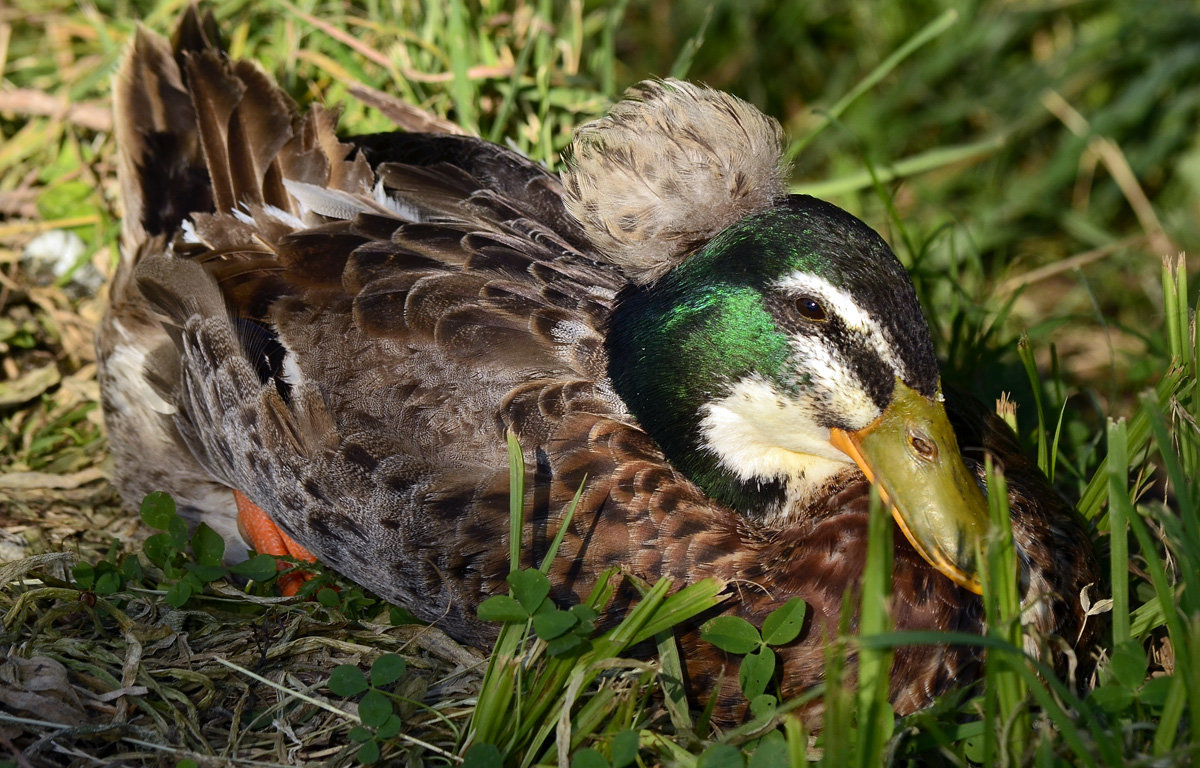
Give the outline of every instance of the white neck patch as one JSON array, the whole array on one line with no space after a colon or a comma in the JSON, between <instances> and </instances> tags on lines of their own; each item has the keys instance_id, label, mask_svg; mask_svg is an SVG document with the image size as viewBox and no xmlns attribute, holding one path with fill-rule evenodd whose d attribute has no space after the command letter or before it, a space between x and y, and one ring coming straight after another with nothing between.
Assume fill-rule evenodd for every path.
<instances>
[{"instance_id":1,"label":"white neck patch","mask_svg":"<svg viewBox=\"0 0 1200 768\"><path fill-rule=\"evenodd\" d=\"M716 455L722 467L744 481L756 480L787 480L789 495L780 511L785 513L825 484L830 478L853 464L852 460L829 443L829 430L818 425L814 420L817 412L813 402L783 393L761 377L751 376L738 382L727 396L703 406L701 413L700 431L705 449Z\"/></svg>"}]
</instances>

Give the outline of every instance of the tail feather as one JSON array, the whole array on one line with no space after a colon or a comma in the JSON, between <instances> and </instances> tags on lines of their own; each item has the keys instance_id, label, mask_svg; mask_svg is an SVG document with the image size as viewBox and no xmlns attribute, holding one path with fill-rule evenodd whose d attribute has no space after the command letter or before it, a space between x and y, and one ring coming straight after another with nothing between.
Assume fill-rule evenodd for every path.
<instances>
[{"instance_id":1,"label":"tail feather","mask_svg":"<svg viewBox=\"0 0 1200 768\"><path fill-rule=\"evenodd\" d=\"M118 173L125 206L122 237L122 249L126 259L132 261L141 244L151 237L173 235L190 211L211 209L212 205L208 174L195 129L195 113L170 46L161 37L139 29L114 83L115 132L118 148Z\"/></svg>"},{"instance_id":2,"label":"tail feather","mask_svg":"<svg viewBox=\"0 0 1200 768\"><path fill-rule=\"evenodd\" d=\"M201 14L196 5L190 5L184 12L179 21L171 40L171 46L178 60L182 53L191 51L224 50L219 29L211 10Z\"/></svg>"},{"instance_id":3,"label":"tail feather","mask_svg":"<svg viewBox=\"0 0 1200 768\"><path fill-rule=\"evenodd\" d=\"M317 106L302 115L294 103L255 62L230 60L222 49L211 14L201 15L193 6L185 13L172 42L140 28L117 76L113 93L121 188L126 206L122 246L128 260L134 260L141 244L153 236L175 237L191 213L255 215L265 206L301 219L306 207L287 190L285 179L358 194L368 190L375 179L366 161L336 136L336 114Z\"/></svg>"}]
</instances>

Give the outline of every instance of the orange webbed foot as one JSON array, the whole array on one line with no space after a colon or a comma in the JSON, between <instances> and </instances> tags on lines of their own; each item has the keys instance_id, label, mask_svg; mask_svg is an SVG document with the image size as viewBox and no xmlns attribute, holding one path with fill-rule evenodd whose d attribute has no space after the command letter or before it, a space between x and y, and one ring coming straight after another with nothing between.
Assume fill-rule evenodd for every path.
<instances>
[{"instance_id":1,"label":"orange webbed foot","mask_svg":"<svg viewBox=\"0 0 1200 768\"><path fill-rule=\"evenodd\" d=\"M234 495L238 513L238 530L248 545L260 553L278 556L289 556L297 560L310 563L316 562L317 558L285 534L264 511L239 491L234 490ZM281 560L278 564L279 570L288 571L277 578L277 585L280 593L285 596L294 596L311 574L292 571L293 566Z\"/></svg>"}]
</instances>

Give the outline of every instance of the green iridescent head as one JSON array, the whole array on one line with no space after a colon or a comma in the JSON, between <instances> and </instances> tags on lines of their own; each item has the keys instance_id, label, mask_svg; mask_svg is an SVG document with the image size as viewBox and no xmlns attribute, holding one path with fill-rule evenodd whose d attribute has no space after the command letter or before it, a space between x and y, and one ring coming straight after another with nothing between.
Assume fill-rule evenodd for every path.
<instances>
[{"instance_id":1,"label":"green iridescent head","mask_svg":"<svg viewBox=\"0 0 1200 768\"><path fill-rule=\"evenodd\" d=\"M827 446L830 428L861 429L888 407L897 379L929 398L937 395L938 371L929 334L908 276L884 241L862 222L839 208L813 198L796 196L731 225L652 285L630 288L620 297L609 335L610 375L617 391L674 464L716 498L751 513L783 503L785 477L760 473L749 458L757 438L778 443L779 450L845 464L845 455ZM770 434L745 434L750 408L775 408ZM723 458L713 441L731 442ZM729 467L741 455L750 466Z\"/></svg>"}]
</instances>

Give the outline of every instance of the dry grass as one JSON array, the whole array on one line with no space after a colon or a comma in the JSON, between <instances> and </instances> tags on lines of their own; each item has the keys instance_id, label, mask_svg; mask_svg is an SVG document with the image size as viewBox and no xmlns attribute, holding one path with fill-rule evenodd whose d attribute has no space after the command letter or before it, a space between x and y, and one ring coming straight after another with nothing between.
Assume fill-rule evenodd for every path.
<instances>
[{"instance_id":1,"label":"dry grass","mask_svg":"<svg viewBox=\"0 0 1200 768\"><path fill-rule=\"evenodd\" d=\"M8 584L27 575L26 585L0 592L6 641L26 654L9 656L0 666L6 690L0 693L0 740L33 765L148 764L191 759L202 765L344 764L352 760L358 746L347 743L346 730L357 721L355 705L330 694L323 686L338 664L367 665L385 653L402 654L410 670L394 693L411 702L400 710L408 736L453 751L469 708L466 701L479 684L482 660L432 628L413 625L397 627L349 619L314 602L249 597L227 585L216 585L211 596L176 610L155 594L137 591L104 597L71 588L65 576L73 554L47 554L15 563L0 573ZM420 704L427 699L437 700L437 710Z\"/></svg>"}]
</instances>

